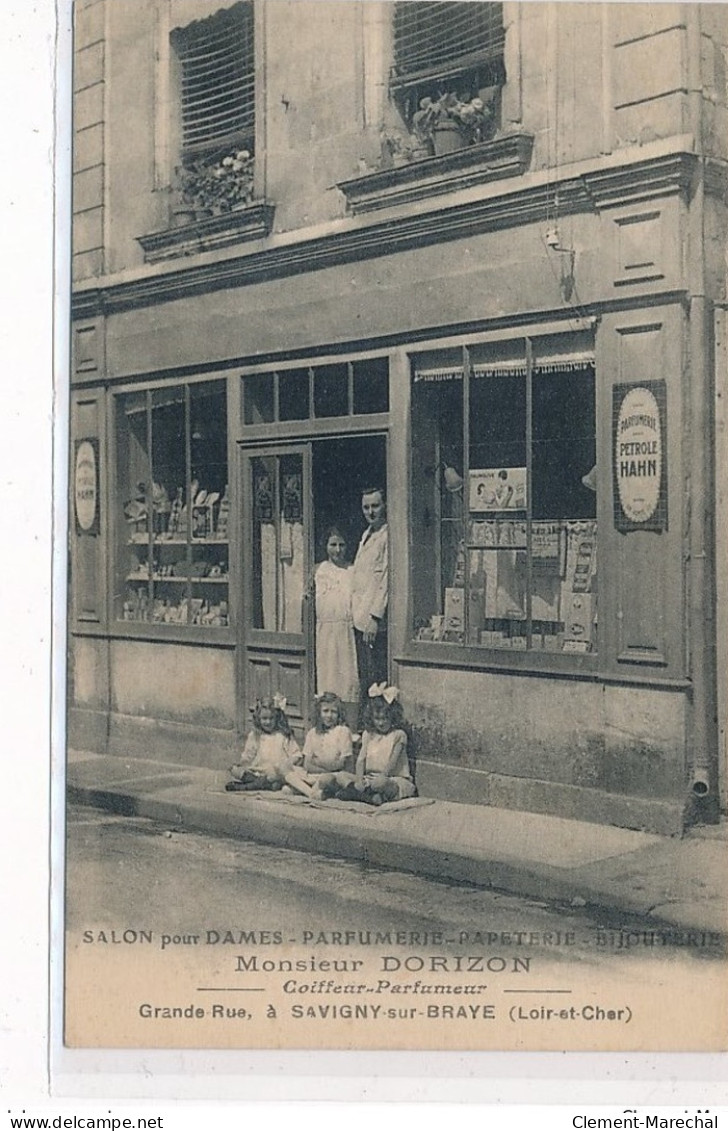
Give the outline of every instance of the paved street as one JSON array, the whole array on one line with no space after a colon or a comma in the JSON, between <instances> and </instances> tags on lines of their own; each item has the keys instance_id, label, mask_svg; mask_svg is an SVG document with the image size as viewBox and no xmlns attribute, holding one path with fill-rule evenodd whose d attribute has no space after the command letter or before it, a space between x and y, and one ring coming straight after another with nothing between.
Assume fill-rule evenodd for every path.
<instances>
[{"instance_id":1,"label":"paved street","mask_svg":"<svg viewBox=\"0 0 728 1131\"><path fill-rule=\"evenodd\" d=\"M560 908L487 890L452 885L400 872L382 871L353 862L243 841L176 831L146 819L122 817L87 807L70 807L68 825L67 928L71 933L88 928L138 924L158 932L177 933L229 927L231 923L287 932L373 929L422 933L444 927L450 937L472 945L477 932L530 932L537 936L536 950L548 946L549 959L590 964L618 964L627 951L618 945L621 931L654 932L655 923L635 918L599 919L576 907ZM707 948L659 946L660 959L678 955L700 963L712 954ZM573 932L573 942L567 946L560 944L567 932Z\"/></svg>"}]
</instances>

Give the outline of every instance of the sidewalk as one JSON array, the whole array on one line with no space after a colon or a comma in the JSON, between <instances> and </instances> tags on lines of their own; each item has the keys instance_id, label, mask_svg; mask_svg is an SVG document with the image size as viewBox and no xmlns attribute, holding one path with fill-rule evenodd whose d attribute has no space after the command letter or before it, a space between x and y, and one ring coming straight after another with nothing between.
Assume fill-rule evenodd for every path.
<instances>
[{"instance_id":1,"label":"sidewalk","mask_svg":"<svg viewBox=\"0 0 728 1131\"><path fill-rule=\"evenodd\" d=\"M728 841L714 828L682 840L525 812L439 801L398 812L372 808L363 813L224 792L226 774L198 767L72 751L67 762L68 800L125 814L150 818L175 827L330 855L450 881L463 882L580 907L591 906L649 917L658 926L728 933Z\"/></svg>"}]
</instances>

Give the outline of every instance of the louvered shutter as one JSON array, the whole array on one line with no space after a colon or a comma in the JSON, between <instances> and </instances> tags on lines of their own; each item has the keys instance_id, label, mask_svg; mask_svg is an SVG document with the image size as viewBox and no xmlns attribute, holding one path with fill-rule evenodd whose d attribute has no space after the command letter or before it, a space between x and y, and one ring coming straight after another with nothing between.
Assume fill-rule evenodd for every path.
<instances>
[{"instance_id":1,"label":"louvered shutter","mask_svg":"<svg viewBox=\"0 0 728 1131\"><path fill-rule=\"evenodd\" d=\"M255 121L255 81L253 0L244 1L173 32L172 41L180 65L181 83L181 124L183 157L190 157L239 143L252 150Z\"/></svg>"},{"instance_id":2,"label":"louvered shutter","mask_svg":"<svg viewBox=\"0 0 728 1131\"><path fill-rule=\"evenodd\" d=\"M392 86L395 90L421 81L442 79L459 74L469 69L498 61L504 52L503 3L404 0L395 4L394 23L394 62Z\"/></svg>"}]
</instances>

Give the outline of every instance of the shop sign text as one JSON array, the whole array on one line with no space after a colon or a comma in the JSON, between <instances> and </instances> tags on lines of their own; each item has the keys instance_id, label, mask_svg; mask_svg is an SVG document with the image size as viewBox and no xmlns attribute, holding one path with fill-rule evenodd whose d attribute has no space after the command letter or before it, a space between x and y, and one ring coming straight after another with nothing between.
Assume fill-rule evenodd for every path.
<instances>
[{"instance_id":1,"label":"shop sign text","mask_svg":"<svg viewBox=\"0 0 728 1131\"><path fill-rule=\"evenodd\" d=\"M79 533L98 533L98 466L96 441L87 439L77 442L74 475L74 491L76 520Z\"/></svg>"},{"instance_id":2,"label":"shop sign text","mask_svg":"<svg viewBox=\"0 0 728 1131\"><path fill-rule=\"evenodd\" d=\"M615 522L617 529L625 531L637 529L664 530L667 525L665 422L665 397L664 382L646 382L639 385L618 385L614 391L614 442Z\"/></svg>"}]
</instances>

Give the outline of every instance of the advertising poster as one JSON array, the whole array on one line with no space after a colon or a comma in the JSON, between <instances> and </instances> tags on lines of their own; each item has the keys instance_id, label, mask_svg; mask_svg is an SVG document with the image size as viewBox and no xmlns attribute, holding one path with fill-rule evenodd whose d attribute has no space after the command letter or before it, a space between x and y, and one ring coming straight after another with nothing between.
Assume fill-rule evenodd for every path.
<instances>
[{"instance_id":1,"label":"advertising poster","mask_svg":"<svg viewBox=\"0 0 728 1131\"><path fill-rule=\"evenodd\" d=\"M56 1016L63 1061L91 1050L200 1050L714 1052L728 1049L726 758L725 642L716 628L716 425L721 337L697 301L714 275L714 236L728 221L719 174L685 139L687 117L709 111L688 93L714 83L727 25L722 5L690 5L678 25L670 5L370 2L354 0L75 0L72 242L70 295L67 697L63 753L62 984ZM670 409L671 524L667 527L667 405Z\"/></svg>"},{"instance_id":2,"label":"advertising poster","mask_svg":"<svg viewBox=\"0 0 728 1131\"><path fill-rule=\"evenodd\" d=\"M526 467L521 468L510 468L470 470L470 512L494 512L526 509Z\"/></svg>"},{"instance_id":3,"label":"advertising poster","mask_svg":"<svg viewBox=\"0 0 728 1131\"><path fill-rule=\"evenodd\" d=\"M622 532L641 530L663 531L667 529L668 504L667 497L667 429L666 389L664 380L637 384L619 384L614 387L614 431L613 438L615 527Z\"/></svg>"}]
</instances>

